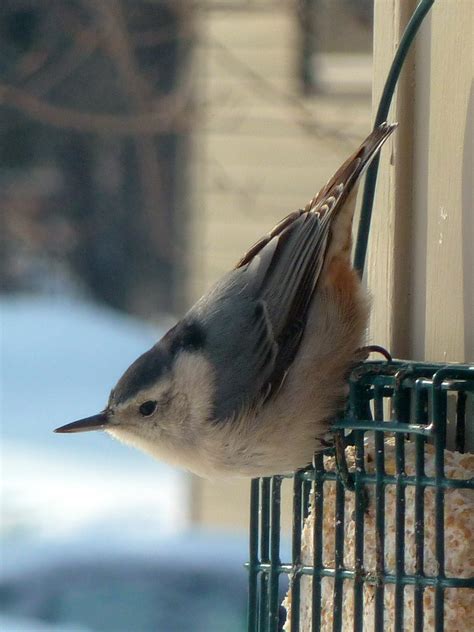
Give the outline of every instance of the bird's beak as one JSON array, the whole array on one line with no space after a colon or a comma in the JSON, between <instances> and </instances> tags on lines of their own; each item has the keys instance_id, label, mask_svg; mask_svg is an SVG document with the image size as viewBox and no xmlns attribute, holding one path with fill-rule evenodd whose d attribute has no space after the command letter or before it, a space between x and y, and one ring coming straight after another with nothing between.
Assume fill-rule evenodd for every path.
<instances>
[{"instance_id":1,"label":"bird's beak","mask_svg":"<svg viewBox=\"0 0 474 632\"><path fill-rule=\"evenodd\" d=\"M70 433L91 431L104 429L108 423L107 413L105 411L98 414L64 425L54 430L57 433Z\"/></svg>"}]
</instances>

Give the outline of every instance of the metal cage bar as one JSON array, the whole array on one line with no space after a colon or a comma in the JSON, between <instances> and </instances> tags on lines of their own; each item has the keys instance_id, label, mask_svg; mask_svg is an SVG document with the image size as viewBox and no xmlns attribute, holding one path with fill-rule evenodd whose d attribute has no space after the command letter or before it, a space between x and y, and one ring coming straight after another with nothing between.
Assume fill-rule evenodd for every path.
<instances>
[{"instance_id":1,"label":"metal cage bar","mask_svg":"<svg viewBox=\"0 0 474 632\"><path fill-rule=\"evenodd\" d=\"M337 469L327 467L326 459L335 453L333 448L315 456L313 466L294 474L252 481L250 535L248 632L277 632L283 629L284 613L280 604L282 576L289 578L291 601L291 619L287 628L292 632L341 632L350 603L353 632L364 632L364 596L367 590L373 590L373 622L376 630L404 631L406 616L413 616L412 630L422 632L426 627L425 591L434 591L434 632L445 632L445 589L474 588L474 578L447 575L445 565L445 493L453 489L474 489L474 477L450 478L445 473L445 450L473 451L465 442L474 427L474 366L394 362L367 362L355 369L350 379L350 397L346 414L335 422L335 433L344 433L345 444L353 446L355 460L346 469L348 489ZM291 560L283 560L280 522L282 486L289 484L293 480L293 526L291 536ZM434 493L434 508L436 572L429 572L425 563L427 518L426 495ZM365 556L372 554L367 551L365 522L371 497L375 532L373 569L367 572ZM414 567L406 567L406 526L408 517L413 518ZM327 563L324 518L332 515L334 544L331 564ZM352 562L346 556L345 525L349 519L354 521ZM302 551L302 532L308 520L312 522L310 559ZM455 399L452 445L448 441L448 396ZM393 622L387 622L387 590L394 593ZM387 492L396 494L394 516L387 514ZM389 545L395 548L395 565L390 569L385 562ZM395 543L387 541L387 522L390 518L395 525ZM394 463L387 469L387 437L393 444ZM368 441L373 441L373 467L367 469ZM330 629L323 621L323 612L327 613L329 602L332 617ZM434 471L426 469L427 450L433 454ZM413 591L413 608L406 610L407 590ZM347 516L346 501L352 494L354 511ZM334 491L334 504L328 507L327 486ZM307 608L310 600L310 621L302 619L303 606Z\"/></svg>"}]
</instances>

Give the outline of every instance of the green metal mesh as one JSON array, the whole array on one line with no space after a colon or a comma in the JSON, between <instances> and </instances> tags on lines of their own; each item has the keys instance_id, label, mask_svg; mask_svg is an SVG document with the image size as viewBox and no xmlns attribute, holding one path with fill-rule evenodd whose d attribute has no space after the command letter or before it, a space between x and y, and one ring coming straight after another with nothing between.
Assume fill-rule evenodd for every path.
<instances>
[{"instance_id":1,"label":"green metal mesh","mask_svg":"<svg viewBox=\"0 0 474 632\"><path fill-rule=\"evenodd\" d=\"M428 586L434 591L434 632L445 631L444 604L446 590L474 589L474 578L448 576L445 569L445 493L449 488L474 490L474 478L448 478L445 471L445 448L461 452L472 448L474 432L474 365L442 365L394 361L364 363L353 372L350 382L350 400L346 414L335 424L336 434L355 449L355 467L344 464L344 450L340 451L337 471L325 468L325 454L316 455L313 467L288 477L278 476L253 480L251 490L248 632L276 632L282 629L284 617L281 606L282 585L289 580L292 608L290 632L300 631L300 602L302 577L311 577L311 623L305 625L305 632L321 631L322 603L321 585L324 577L332 578L332 632L342 632L343 598L347 591L352 591L352 630L361 632L365 629L363 600L364 586L370 583L374 592L373 618L369 628L380 632L390 629L396 632L405 630L406 586L413 586L412 629L416 632L426 631L426 616L423 595ZM328 567L323 564L323 515L326 481L333 481L335 487L334 526L334 564ZM291 559L285 560L281 544L280 517L281 488L293 481L293 519ZM431 573L424 567L426 534L425 491L428 487L434 489L434 552L437 570ZM375 572L366 572L364 566L365 515L369 489L375 506ZM395 490L395 515L390 518L395 524L395 570L388 572L385 564L387 508L385 504L386 492L390 487ZM345 500L347 494L354 494L354 539L354 565L344 564L344 547ZM308 515L311 499L315 508L311 563L302 562L302 527ZM415 570L407 571L405 561L405 524L408 516L415 524ZM394 444L395 469L390 474L386 467L386 447L389 436ZM394 608L388 623L384 595L388 585L394 586ZM367 472L365 457L368 441L373 441L375 458L371 472ZM426 445L430 443L435 472L428 475L425 469ZM414 502L406 503L406 490L414 487ZM410 449L412 474L407 474L406 452Z\"/></svg>"}]
</instances>

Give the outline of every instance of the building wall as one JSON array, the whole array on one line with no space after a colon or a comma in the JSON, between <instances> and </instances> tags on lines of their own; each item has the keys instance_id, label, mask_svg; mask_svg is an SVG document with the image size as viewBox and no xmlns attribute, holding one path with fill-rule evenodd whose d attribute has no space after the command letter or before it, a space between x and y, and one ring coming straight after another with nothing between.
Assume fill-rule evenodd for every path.
<instances>
[{"instance_id":1,"label":"building wall","mask_svg":"<svg viewBox=\"0 0 474 632\"><path fill-rule=\"evenodd\" d=\"M392 349L397 356L430 361L474 361L474 227L472 197L473 106L472 101L473 52L472 4L470 0L452 2L436 2L421 28L416 46L406 66L390 117L401 125L393 141L393 153L382 154L376 202L385 212L374 216L368 258L368 281L374 298L371 325L372 339ZM389 65L406 21L417 3L413 0L377 0L375 7L374 103L377 103Z\"/></svg>"},{"instance_id":2,"label":"building wall","mask_svg":"<svg viewBox=\"0 0 474 632\"><path fill-rule=\"evenodd\" d=\"M337 73L338 78L323 96L307 99L303 97L297 80L298 39L297 22L291 3L281 3L270 10L266 8L251 11L217 10L201 14L195 72L198 89L198 122L195 134L194 201L194 224L196 248L191 248L193 253L190 295L196 297L232 265L251 244L288 213L305 204L321 186L370 128L370 58L366 55L324 55L321 61L321 78L328 84L328 78ZM351 95L344 91L344 86L350 86Z\"/></svg>"}]
</instances>

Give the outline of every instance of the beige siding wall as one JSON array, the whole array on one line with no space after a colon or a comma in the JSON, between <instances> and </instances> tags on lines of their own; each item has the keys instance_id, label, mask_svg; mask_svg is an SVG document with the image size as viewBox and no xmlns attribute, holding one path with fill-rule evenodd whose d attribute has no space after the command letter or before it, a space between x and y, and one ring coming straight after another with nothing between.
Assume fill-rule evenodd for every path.
<instances>
[{"instance_id":1,"label":"beige siding wall","mask_svg":"<svg viewBox=\"0 0 474 632\"><path fill-rule=\"evenodd\" d=\"M331 95L306 101L300 96L296 81L297 32L294 12L290 4L282 3L271 11L211 11L202 15L200 27L200 45L196 58L195 73L199 84L200 117L195 136L194 202L195 210L192 273L189 293L194 299L236 261L247 248L286 214L304 204L324 182L367 130L370 124L368 85L370 66L366 56L358 57L362 67L356 72L340 56L332 66L341 75L340 85L358 75L364 91L355 98ZM331 74L331 62L325 61L324 74Z\"/></svg>"},{"instance_id":2,"label":"beige siding wall","mask_svg":"<svg viewBox=\"0 0 474 632\"><path fill-rule=\"evenodd\" d=\"M472 195L473 106L472 101L473 51L473 5L471 0L456 0L456 2L436 2L418 37L417 47L405 72L391 116L401 124L395 141L393 157L385 154L382 158L376 205L384 211L374 217L369 254L368 280L374 297L371 328L372 338L392 349L397 355L421 360L452 361L474 361L474 227ZM407 18L416 4L414 0L376 0L374 102L378 100L387 69Z\"/></svg>"}]
</instances>

